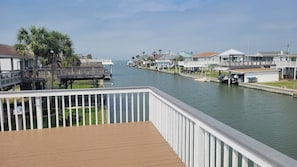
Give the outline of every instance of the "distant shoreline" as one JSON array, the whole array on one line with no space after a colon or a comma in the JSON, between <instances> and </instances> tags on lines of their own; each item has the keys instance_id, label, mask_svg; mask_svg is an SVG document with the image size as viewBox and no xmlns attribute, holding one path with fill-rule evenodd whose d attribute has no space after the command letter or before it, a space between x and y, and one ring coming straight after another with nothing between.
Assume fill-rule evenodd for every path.
<instances>
[{"instance_id":1,"label":"distant shoreline","mask_svg":"<svg viewBox=\"0 0 297 167\"><path fill-rule=\"evenodd\" d=\"M255 83L239 83L238 86L253 89L270 92L273 93L281 94L290 96L295 97L297 98L297 90L285 88L282 88L274 86L263 85ZM149 70L157 72L165 73L170 74L177 75L193 79L200 82L212 82L219 83L219 80L215 78L202 77L194 76L196 75L178 73L176 72L172 72L164 70L159 70L143 67L135 67L137 68L145 70Z\"/></svg>"}]
</instances>

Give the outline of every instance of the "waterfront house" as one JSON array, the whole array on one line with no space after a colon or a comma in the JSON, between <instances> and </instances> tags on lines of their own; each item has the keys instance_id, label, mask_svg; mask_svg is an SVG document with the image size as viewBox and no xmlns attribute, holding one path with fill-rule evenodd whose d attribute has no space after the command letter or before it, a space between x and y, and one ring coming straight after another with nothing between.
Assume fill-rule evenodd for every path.
<instances>
[{"instance_id":1,"label":"waterfront house","mask_svg":"<svg viewBox=\"0 0 297 167\"><path fill-rule=\"evenodd\" d=\"M238 69L233 69L229 70L229 71L233 77L236 75L238 75L234 78L238 78L238 82L250 83L259 82L272 82L279 81L279 71L275 69L269 68L240 68Z\"/></svg>"},{"instance_id":2,"label":"waterfront house","mask_svg":"<svg viewBox=\"0 0 297 167\"><path fill-rule=\"evenodd\" d=\"M279 60L276 60L275 63L275 68L281 71L281 75L283 79L291 79L296 80L297 78L297 54L282 54L279 56Z\"/></svg>"},{"instance_id":3,"label":"waterfront house","mask_svg":"<svg viewBox=\"0 0 297 167\"><path fill-rule=\"evenodd\" d=\"M3 44L0 44L0 81L0 89L3 90L7 90L11 88L16 85L20 84L25 77L29 75L29 71L33 66L33 59L34 59L33 55L27 52L24 56L21 56L17 54L17 53L12 46L7 45Z\"/></svg>"},{"instance_id":4,"label":"waterfront house","mask_svg":"<svg viewBox=\"0 0 297 167\"><path fill-rule=\"evenodd\" d=\"M244 64L244 58L245 54L242 52L234 49L230 49L225 51L221 53L220 53L217 55L215 55L219 58L219 62L220 66L242 66L240 65Z\"/></svg>"},{"instance_id":5,"label":"waterfront house","mask_svg":"<svg viewBox=\"0 0 297 167\"><path fill-rule=\"evenodd\" d=\"M79 66L99 66L103 65L104 67L104 78L107 79L111 79L112 75L112 67L114 63L113 63L111 59L98 59L88 58L85 56L81 56L80 59L81 65Z\"/></svg>"},{"instance_id":6,"label":"waterfront house","mask_svg":"<svg viewBox=\"0 0 297 167\"><path fill-rule=\"evenodd\" d=\"M163 54L163 55L156 60L155 59L156 66L158 70L166 69L174 67L175 63L175 59L176 60L178 56L170 52L170 53Z\"/></svg>"},{"instance_id":7,"label":"waterfront house","mask_svg":"<svg viewBox=\"0 0 297 167\"><path fill-rule=\"evenodd\" d=\"M279 71L280 71L281 77L281 78L286 79L292 79L296 80L297 67L297 63L296 58L297 60L297 54L292 54L282 51L271 51L269 52L259 52L255 54L247 55L246 56L246 61L247 59L245 66L246 65L269 68L273 68Z\"/></svg>"}]
</instances>

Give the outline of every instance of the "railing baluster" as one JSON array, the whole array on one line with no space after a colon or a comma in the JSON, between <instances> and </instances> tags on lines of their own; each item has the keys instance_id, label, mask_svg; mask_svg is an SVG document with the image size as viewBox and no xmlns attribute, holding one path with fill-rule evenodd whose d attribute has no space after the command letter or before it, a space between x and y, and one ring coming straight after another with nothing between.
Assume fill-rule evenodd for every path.
<instances>
[{"instance_id":1,"label":"railing baluster","mask_svg":"<svg viewBox=\"0 0 297 167\"><path fill-rule=\"evenodd\" d=\"M125 111L126 117L126 121L125 121L127 124L128 120L128 112L129 114L128 109L128 93L126 93L125 96L125 104L126 108Z\"/></svg>"},{"instance_id":2,"label":"railing baluster","mask_svg":"<svg viewBox=\"0 0 297 167\"><path fill-rule=\"evenodd\" d=\"M56 120L56 127L59 127L59 113L58 108L59 110L58 105L58 96L55 96L55 106ZM31 106L31 105L30 104L30 106Z\"/></svg>"},{"instance_id":3,"label":"railing baluster","mask_svg":"<svg viewBox=\"0 0 297 167\"><path fill-rule=\"evenodd\" d=\"M242 155L242 167L248 167L248 158Z\"/></svg>"},{"instance_id":4,"label":"railing baluster","mask_svg":"<svg viewBox=\"0 0 297 167\"><path fill-rule=\"evenodd\" d=\"M189 124L189 119L186 119L185 117L185 133L186 131L185 136L185 158L186 166L189 166L190 156L189 158L189 154L190 148L189 150L190 145L189 141L191 140L189 139L190 135L189 133L190 133L189 129L190 131Z\"/></svg>"},{"instance_id":5,"label":"railing baluster","mask_svg":"<svg viewBox=\"0 0 297 167\"><path fill-rule=\"evenodd\" d=\"M36 111L37 125L37 129L42 129L43 127L43 119L42 104L42 98L40 97L35 97L35 103Z\"/></svg>"},{"instance_id":6,"label":"railing baluster","mask_svg":"<svg viewBox=\"0 0 297 167\"><path fill-rule=\"evenodd\" d=\"M78 100L78 95L75 95L75 102L76 108L75 106L76 110L76 124L77 128L79 125L79 114L78 109L79 111L78 106L78 102L79 98Z\"/></svg>"},{"instance_id":7,"label":"railing baluster","mask_svg":"<svg viewBox=\"0 0 297 167\"><path fill-rule=\"evenodd\" d=\"M10 105L10 103L8 98L6 98L7 113L8 125L8 130L11 131L12 131L11 116L11 111L9 103Z\"/></svg>"},{"instance_id":8,"label":"railing baluster","mask_svg":"<svg viewBox=\"0 0 297 167\"><path fill-rule=\"evenodd\" d=\"M89 125L92 125L92 114L91 101L91 94L88 94L88 105L89 119Z\"/></svg>"},{"instance_id":9,"label":"railing baluster","mask_svg":"<svg viewBox=\"0 0 297 167\"><path fill-rule=\"evenodd\" d=\"M210 154L210 148L209 150L210 144L209 145L210 141L209 143L210 134L207 132L205 132L205 137L204 141L205 145L204 147L205 149L204 153L205 153L204 157L205 157L204 163L205 161L205 166L208 166L206 167L210 166L209 162L210 164L210 156L209 158Z\"/></svg>"},{"instance_id":10,"label":"railing baluster","mask_svg":"<svg viewBox=\"0 0 297 167\"><path fill-rule=\"evenodd\" d=\"M68 97L68 101L69 105L68 103L69 112L68 110L69 114L69 120L70 126L71 128L73 123L72 122L72 97L70 94Z\"/></svg>"},{"instance_id":11,"label":"railing baluster","mask_svg":"<svg viewBox=\"0 0 297 167\"><path fill-rule=\"evenodd\" d=\"M210 166L213 167L215 166L215 140L214 136L210 134Z\"/></svg>"},{"instance_id":12,"label":"railing baluster","mask_svg":"<svg viewBox=\"0 0 297 167\"><path fill-rule=\"evenodd\" d=\"M140 95L138 91L137 96L137 122L140 122Z\"/></svg>"},{"instance_id":13,"label":"railing baluster","mask_svg":"<svg viewBox=\"0 0 297 167\"><path fill-rule=\"evenodd\" d=\"M185 164L186 156L185 158L186 154L185 156L186 149L185 151L186 146L185 139L186 141L185 137L186 139L186 128L185 130L186 126L185 118L186 117L182 116L182 160Z\"/></svg>"},{"instance_id":14,"label":"railing baluster","mask_svg":"<svg viewBox=\"0 0 297 167\"><path fill-rule=\"evenodd\" d=\"M23 130L26 130L27 129L26 124L26 118L25 105L25 101L23 96L22 99L22 116L23 122L22 120L23 126Z\"/></svg>"},{"instance_id":15,"label":"railing baluster","mask_svg":"<svg viewBox=\"0 0 297 167\"><path fill-rule=\"evenodd\" d=\"M1 97L0 102L0 124L1 132L5 131L4 130L4 115L3 104L2 100L3 100Z\"/></svg>"},{"instance_id":16,"label":"railing baluster","mask_svg":"<svg viewBox=\"0 0 297 167\"><path fill-rule=\"evenodd\" d=\"M82 111L83 119L82 117L83 121L83 126L87 125L86 124L86 122L85 118L86 120L85 115L85 97L86 96L82 95L82 107L81 105L82 109Z\"/></svg>"},{"instance_id":17,"label":"railing baluster","mask_svg":"<svg viewBox=\"0 0 297 167\"><path fill-rule=\"evenodd\" d=\"M232 148L232 167L237 167L238 165L238 152Z\"/></svg>"},{"instance_id":18,"label":"railing baluster","mask_svg":"<svg viewBox=\"0 0 297 167\"><path fill-rule=\"evenodd\" d=\"M98 125L98 94L94 94L95 102L95 124ZM102 118L103 120L103 117Z\"/></svg>"},{"instance_id":19,"label":"railing baluster","mask_svg":"<svg viewBox=\"0 0 297 167\"><path fill-rule=\"evenodd\" d=\"M113 123L116 124L117 122L117 117L116 104L116 94L113 94Z\"/></svg>"},{"instance_id":20,"label":"railing baluster","mask_svg":"<svg viewBox=\"0 0 297 167\"><path fill-rule=\"evenodd\" d=\"M120 92L119 99L120 97L119 101L120 99L120 103L119 106L120 104L119 108L120 112L119 110L120 114L120 123L124 122L121 120L123 120L122 115L123 117L122 103L122 95Z\"/></svg>"},{"instance_id":21,"label":"railing baluster","mask_svg":"<svg viewBox=\"0 0 297 167\"><path fill-rule=\"evenodd\" d=\"M224 167L229 167L229 146L228 145L224 143Z\"/></svg>"},{"instance_id":22,"label":"railing baluster","mask_svg":"<svg viewBox=\"0 0 297 167\"><path fill-rule=\"evenodd\" d=\"M145 92L143 92L143 102L142 103L143 107L143 111L142 114L143 112L143 116L142 120L145 121L146 121L146 100L145 96L146 96Z\"/></svg>"},{"instance_id":23,"label":"railing baluster","mask_svg":"<svg viewBox=\"0 0 297 167\"><path fill-rule=\"evenodd\" d=\"M108 122L106 123L110 124L110 118L111 120L110 115L110 94L107 94L107 120Z\"/></svg>"},{"instance_id":24,"label":"railing baluster","mask_svg":"<svg viewBox=\"0 0 297 167\"><path fill-rule=\"evenodd\" d=\"M189 136L190 138L189 143L190 141L189 146L189 162L190 160L189 165L190 167L194 166L194 146L195 148L193 137L194 139L194 122L190 121L189 124L190 127L189 128L190 132Z\"/></svg>"},{"instance_id":25,"label":"railing baluster","mask_svg":"<svg viewBox=\"0 0 297 167\"><path fill-rule=\"evenodd\" d=\"M179 112L178 117L178 128L179 126L178 131L179 131L178 140L178 154L181 159L182 157L182 134L183 136L182 131L182 116Z\"/></svg>"},{"instance_id":26,"label":"railing baluster","mask_svg":"<svg viewBox=\"0 0 297 167\"><path fill-rule=\"evenodd\" d=\"M216 139L216 166L219 167L221 166L221 142L217 137Z\"/></svg>"},{"instance_id":27,"label":"railing baluster","mask_svg":"<svg viewBox=\"0 0 297 167\"><path fill-rule=\"evenodd\" d=\"M50 99L51 97L50 96L46 96L47 102L47 109L48 123L48 128L51 128L51 112Z\"/></svg>"},{"instance_id":28,"label":"railing baluster","mask_svg":"<svg viewBox=\"0 0 297 167\"><path fill-rule=\"evenodd\" d=\"M132 115L131 118L132 116L131 120L132 118L131 122L132 122L136 121L134 119L134 93L131 93L131 112Z\"/></svg>"},{"instance_id":29,"label":"railing baluster","mask_svg":"<svg viewBox=\"0 0 297 167\"><path fill-rule=\"evenodd\" d=\"M65 96L62 96L62 117L63 121L62 119L63 125L63 127L66 127L66 123L65 112Z\"/></svg>"},{"instance_id":30,"label":"railing baluster","mask_svg":"<svg viewBox=\"0 0 297 167\"><path fill-rule=\"evenodd\" d=\"M33 124L33 111L32 107L33 107L32 101L32 97L29 97L29 111L30 119L29 117L30 121L30 128L32 131L34 127Z\"/></svg>"},{"instance_id":31,"label":"railing baluster","mask_svg":"<svg viewBox=\"0 0 297 167\"><path fill-rule=\"evenodd\" d=\"M104 106L104 94L101 94L101 123L104 124L105 123L105 119Z\"/></svg>"},{"instance_id":32,"label":"railing baluster","mask_svg":"<svg viewBox=\"0 0 297 167\"><path fill-rule=\"evenodd\" d=\"M14 105L13 113L15 120L15 126L17 132L19 129L18 113L17 104L17 100L15 96L13 102L14 103L13 107Z\"/></svg>"}]
</instances>

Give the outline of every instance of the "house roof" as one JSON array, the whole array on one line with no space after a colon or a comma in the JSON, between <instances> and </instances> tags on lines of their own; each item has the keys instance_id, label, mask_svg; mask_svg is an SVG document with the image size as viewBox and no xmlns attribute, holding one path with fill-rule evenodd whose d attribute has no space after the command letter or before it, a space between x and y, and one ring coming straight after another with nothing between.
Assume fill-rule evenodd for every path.
<instances>
[{"instance_id":1,"label":"house roof","mask_svg":"<svg viewBox=\"0 0 297 167\"><path fill-rule=\"evenodd\" d=\"M13 47L8 45L2 44L0 44L0 57L6 58L11 57L22 57L20 56L19 56L17 52L15 51ZM26 56L27 57L32 57L32 54L27 53Z\"/></svg>"},{"instance_id":2,"label":"house roof","mask_svg":"<svg viewBox=\"0 0 297 167\"><path fill-rule=\"evenodd\" d=\"M270 52L264 51L265 52L262 51L260 52L258 52L257 55L268 56L277 56L282 54L282 52L278 51L268 51Z\"/></svg>"},{"instance_id":3,"label":"house roof","mask_svg":"<svg viewBox=\"0 0 297 167\"><path fill-rule=\"evenodd\" d=\"M201 52L203 53L199 53L193 56L193 58L197 58L208 57L212 57L217 55L219 53L213 52Z\"/></svg>"},{"instance_id":4,"label":"house roof","mask_svg":"<svg viewBox=\"0 0 297 167\"><path fill-rule=\"evenodd\" d=\"M172 60L178 57L179 56L173 55L164 55L159 58L157 59L160 60Z\"/></svg>"},{"instance_id":5,"label":"house roof","mask_svg":"<svg viewBox=\"0 0 297 167\"><path fill-rule=\"evenodd\" d=\"M218 55L218 56L223 57L235 56L246 55L244 53L234 49L230 49L228 50L223 52L219 54Z\"/></svg>"},{"instance_id":6,"label":"house roof","mask_svg":"<svg viewBox=\"0 0 297 167\"><path fill-rule=\"evenodd\" d=\"M0 44L0 55L3 56L1 55L11 56L15 56L18 54L16 52L11 46L3 44Z\"/></svg>"},{"instance_id":7,"label":"house roof","mask_svg":"<svg viewBox=\"0 0 297 167\"><path fill-rule=\"evenodd\" d=\"M180 51L178 55L185 57L192 57L193 56L192 52L181 51L181 53Z\"/></svg>"}]
</instances>

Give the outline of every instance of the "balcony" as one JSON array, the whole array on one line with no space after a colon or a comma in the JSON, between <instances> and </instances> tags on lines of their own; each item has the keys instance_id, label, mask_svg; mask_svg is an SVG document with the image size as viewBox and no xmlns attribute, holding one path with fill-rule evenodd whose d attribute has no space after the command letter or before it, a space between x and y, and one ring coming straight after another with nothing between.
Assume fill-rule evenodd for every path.
<instances>
[{"instance_id":1,"label":"balcony","mask_svg":"<svg viewBox=\"0 0 297 167\"><path fill-rule=\"evenodd\" d=\"M0 162L5 166L81 166L87 165L96 166L215 166L297 166L297 161L245 135L166 94L155 88L149 87L131 88L88 89L76 90L52 90L0 93Z\"/></svg>"},{"instance_id":2,"label":"balcony","mask_svg":"<svg viewBox=\"0 0 297 167\"><path fill-rule=\"evenodd\" d=\"M21 83L21 72L18 70L14 70L16 71L1 71L0 74L0 87L1 89L5 89Z\"/></svg>"}]
</instances>

